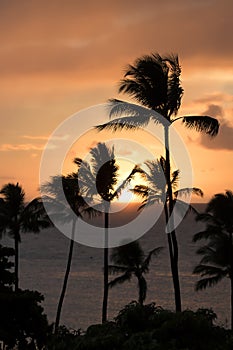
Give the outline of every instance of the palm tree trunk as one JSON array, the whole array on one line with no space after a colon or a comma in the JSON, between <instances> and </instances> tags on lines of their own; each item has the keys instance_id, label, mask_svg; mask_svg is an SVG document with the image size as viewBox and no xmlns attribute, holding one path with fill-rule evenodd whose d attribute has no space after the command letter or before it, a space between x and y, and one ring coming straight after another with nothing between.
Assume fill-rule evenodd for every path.
<instances>
[{"instance_id":1,"label":"palm tree trunk","mask_svg":"<svg viewBox=\"0 0 233 350\"><path fill-rule=\"evenodd\" d=\"M73 253L74 241L74 237L76 222L78 220L74 219L72 225L72 235L70 240L70 244L68 257L66 269L64 279L62 288L58 304L55 323L54 329L54 333L57 333L60 321L61 313L64 299L67 287L68 280L71 266Z\"/></svg>"},{"instance_id":2,"label":"palm tree trunk","mask_svg":"<svg viewBox=\"0 0 233 350\"><path fill-rule=\"evenodd\" d=\"M233 330L233 278L231 275L231 330ZM231 268L232 270L232 267Z\"/></svg>"},{"instance_id":3,"label":"palm tree trunk","mask_svg":"<svg viewBox=\"0 0 233 350\"><path fill-rule=\"evenodd\" d=\"M19 289L19 234L18 229L14 234L15 253L15 291L16 293Z\"/></svg>"},{"instance_id":4,"label":"palm tree trunk","mask_svg":"<svg viewBox=\"0 0 233 350\"><path fill-rule=\"evenodd\" d=\"M233 241L232 232L230 232L230 274L231 290L231 330L233 330Z\"/></svg>"},{"instance_id":5,"label":"palm tree trunk","mask_svg":"<svg viewBox=\"0 0 233 350\"><path fill-rule=\"evenodd\" d=\"M104 213L105 219L105 237L104 256L104 293L103 297L102 314L102 323L106 322L107 320L107 314L108 294L108 288L109 290L108 281L108 237L109 217L109 207L108 209L106 205L105 210L105 215Z\"/></svg>"},{"instance_id":6,"label":"palm tree trunk","mask_svg":"<svg viewBox=\"0 0 233 350\"><path fill-rule=\"evenodd\" d=\"M175 299L176 312L181 312L181 298L179 278L178 263L178 245L175 230L172 226L172 231L168 233L168 240L170 257L170 261L172 274ZM168 199L169 217L165 214L167 223L172 214L173 208L173 195L170 174L171 169L170 165L170 161L169 138L169 127L165 125L164 130L164 134L166 153L166 178L168 195Z\"/></svg>"}]
</instances>

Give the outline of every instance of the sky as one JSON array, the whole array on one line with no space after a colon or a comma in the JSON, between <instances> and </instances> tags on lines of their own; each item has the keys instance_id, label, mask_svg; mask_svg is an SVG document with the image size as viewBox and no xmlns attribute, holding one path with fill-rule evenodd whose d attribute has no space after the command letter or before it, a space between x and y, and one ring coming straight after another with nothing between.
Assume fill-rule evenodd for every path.
<instances>
[{"instance_id":1,"label":"sky","mask_svg":"<svg viewBox=\"0 0 233 350\"><path fill-rule=\"evenodd\" d=\"M41 155L50 136L57 127L73 114L89 107L104 103L110 98L120 98L130 101L128 97L118 94L118 82L123 77L125 66L143 55L157 52L161 54L178 53L182 71L181 77L184 94L179 115L203 114L218 118L221 124L219 135L213 139L185 128L177 122L177 131L181 136L190 155L194 176L194 186L202 189L205 195L203 201L207 202L215 193L223 192L227 189L233 190L233 52L232 38L233 26L233 0L156 0L132 1L58 0L54 1L40 0L0 0L0 116L1 120L0 139L0 186L9 182L19 182L25 190L27 200L31 199L38 194ZM117 136L90 133L86 140L79 143L77 153L70 151L70 155L85 157L93 145L105 138L112 139ZM138 142L151 151L151 138L139 137ZM121 156L130 151L124 146L120 151ZM118 137L127 138L127 134L122 134ZM156 152L155 157L161 156Z\"/></svg>"}]
</instances>

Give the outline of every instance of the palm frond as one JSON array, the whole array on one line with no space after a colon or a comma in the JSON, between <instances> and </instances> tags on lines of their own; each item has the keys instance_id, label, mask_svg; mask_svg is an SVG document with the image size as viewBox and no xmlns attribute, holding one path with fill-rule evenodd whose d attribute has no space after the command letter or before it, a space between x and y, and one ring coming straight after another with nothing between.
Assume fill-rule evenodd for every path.
<instances>
[{"instance_id":1,"label":"palm frond","mask_svg":"<svg viewBox=\"0 0 233 350\"><path fill-rule=\"evenodd\" d=\"M180 171L178 170L176 170L172 172L171 180L171 184L173 189L177 188L179 181L179 177Z\"/></svg>"},{"instance_id":2,"label":"palm frond","mask_svg":"<svg viewBox=\"0 0 233 350\"><path fill-rule=\"evenodd\" d=\"M196 221L202 221L208 223L208 222L212 223L216 223L217 225L217 222L215 218L214 218L212 214L205 212L203 213L198 213L196 217Z\"/></svg>"},{"instance_id":3,"label":"palm frond","mask_svg":"<svg viewBox=\"0 0 233 350\"><path fill-rule=\"evenodd\" d=\"M177 55L172 54L167 56L163 57L163 60L169 68L168 75L167 85L168 89L167 94L168 98L167 99L167 106L169 117L172 115L177 115L179 109L181 104L181 100L183 95L183 88L181 87L180 80L181 68L179 64L179 60Z\"/></svg>"},{"instance_id":4,"label":"palm frond","mask_svg":"<svg viewBox=\"0 0 233 350\"><path fill-rule=\"evenodd\" d=\"M126 272L122 275L118 277L117 277L108 283L108 286L111 288L118 284L121 284L125 282L126 281L130 281L130 280L132 276L132 274L127 271L128 272Z\"/></svg>"},{"instance_id":5,"label":"palm frond","mask_svg":"<svg viewBox=\"0 0 233 350\"><path fill-rule=\"evenodd\" d=\"M127 187L134 178L137 173L143 174L144 172L140 167L139 165L135 165L134 167L128 176L125 178L112 195L112 199L116 197L119 197L124 189Z\"/></svg>"},{"instance_id":6,"label":"palm frond","mask_svg":"<svg viewBox=\"0 0 233 350\"><path fill-rule=\"evenodd\" d=\"M167 97L167 68L159 54L156 53L151 55L145 55L135 60L134 64L127 66L124 78L120 81L119 92L126 93L134 98L143 105L152 109L156 109L156 107L159 107L166 103Z\"/></svg>"},{"instance_id":7,"label":"palm frond","mask_svg":"<svg viewBox=\"0 0 233 350\"><path fill-rule=\"evenodd\" d=\"M192 187L194 188L183 188L178 190L174 192L174 196L176 197L180 194L181 195L187 196L191 194L194 194L198 196L203 197L204 193L203 192L200 188Z\"/></svg>"},{"instance_id":8,"label":"palm frond","mask_svg":"<svg viewBox=\"0 0 233 350\"><path fill-rule=\"evenodd\" d=\"M114 274L123 273L127 272L129 270L128 267L124 266L116 265L108 265L108 269L110 274Z\"/></svg>"},{"instance_id":9,"label":"palm frond","mask_svg":"<svg viewBox=\"0 0 233 350\"><path fill-rule=\"evenodd\" d=\"M138 241L132 241L132 242L125 244L115 248L113 248L111 256L111 260L115 265L122 266L126 266L131 269L131 268L135 268L135 266L139 266L142 262L144 257L144 253L140 244Z\"/></svg>"},{"instance_id":10,"label":"palm frond","mask_svg":"<svg viewBox=\"0 0 233 350\"><path fill-rule=\"evenodd\" d=\"M154 249L149 252L142 265L141 270L143 272L148 272L149 265L151 261L153 255L154 256L158 256L160 253L164 248L162 247L158 247Z\"/></svg>"},{"instance_id":11,"label":"palm frond","mask_svg":"<svg viewBox=\"0 0 233 350\"><path fill-rule=\"evenodd\" d=\"M182 121L185 125L187 127L192 129L192 128L199 132L204 132L209 135L212 136L216 136L218 133L219 127L219 123L217 119L207 116L184 116L183 118L182 116Z\"/></svg>"},{"instance_id":12,"label":"palm frond","mask_svg":"<svg viewBox=\"0 0 233 350\"><path fill-rule=\"evenodd\" d=\"M193 271L193 274L197 274L201 275L201 277L209 275L209 276L222 275L222 277L224 277L228 274L228 270L226 269L222 269L222 268L210 265L208 265L200 264L196 266Z\"/></svg>"},{"instance_id":13,"label":"palm frond","mask_svg":"<svg viewBox=\"0 0 233 350\"><path fill-rule=\"evenodd\" d=\"M136 185L132 190L131 188L131 192L132 192L136 195L142 198L144 198L148 197L149 190L148 186L142 185Z\"/></svg>"},{"instance_id":14,"label":"palm frond","mask_svg":"<svg viewBox=\"0 0 233 350\"><path fill-rule=\"evenodd\" d=\"M179 199L175 198L173 202L174 203L173 206L179 215L183 218L184 218L190 213L198 214L195 208L192 205L185 202Z\"/></svg>"},{"instance_id":15,"label":"palm frond","mask_svg":"<svg viewBox=\"0 0 233 350\"><path fill-rule=\"evenodd\" d=\"M221 228L215 225L208 225L206 229L203 231L196 233L193 237L193 242L196 242L202 239L206 239L206 240L217 235L222 235L222 233Z\"/></svg>"},{"instance_id":16,"label":"palm frond","mask_svg":"<svg viewBox=\"0 0 233 350\"><path fill-rule=\"evenodd\" d=\"M104 124L95 126L95 128L99 131L106 130L110 130L114 132L119 130L119 131L124 129L127 130L132 130L139 129L145 127L149 124L150 118L144 118L141 116L129 116L127 117L122 117L114 119Z\"/></svg>"},{"instance_id":17,"label":"palm frond","mask_svg":"<svg viewBox=\"0 0 233 350\"><path fill-rule=\"evenodd\" d=\"M195 290L197 291L205 289L208 287L212 287L216 285L217 283L221 281L224 276L220 275L216 275L218 276L208 277L210 278L204 278L198 281L195 286Z\"/></svg>"},{"instance_id":18,"label":"palm frond","mask_svg":"<svg viewBox=\"0 0 233 350\"><path fill-rule=\"evenodd\" d=\"M157 116L159 120L162 117L150 109L137 104L128 102L126 101L115 99L109 99L107 106L107 108L109 115L110 119L121 116L130 117L139 117L147 119L147 118L151 118L152 115Z\"/></svg>"},{"instance_id":19,"label":"palm frond","mask_svg":"<svg viewBox=\"0 0 233 350\"><path fill-rule=\"evenodd\" d=\"M206 210L206 212L212 214L213 217L218 221L219 225L223 225L228 232L232 232L233 230L233 195L231 191L226 191L226 193L221 193L215 194L208 204Z\"/></svg>"},{"instance_id":20,"label":"palm frond","mask_svg":"<svg viewBox=\"0 0 233 350\"><path fill-rule=\"evenodd\" d=\"M24 209L21 214L20 221L22 228L23 232L32 232L37 233L42 229L52 226L52 223L45 210L42 199L40 198L36 198L30 202Z\"/></svg>"}]
</instances>

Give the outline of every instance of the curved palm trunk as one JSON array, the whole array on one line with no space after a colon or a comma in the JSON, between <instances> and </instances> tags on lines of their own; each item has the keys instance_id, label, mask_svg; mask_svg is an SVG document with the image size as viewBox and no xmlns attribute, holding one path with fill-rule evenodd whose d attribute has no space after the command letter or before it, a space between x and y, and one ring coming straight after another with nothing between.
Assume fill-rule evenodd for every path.
<instances>
[{"instance_id":1,"label":"curved palm trunk","mask_svg":"<svg viewBox=\"0 0 233 350\"><path fill-rule=\"evenodd\" d=\"M108 294L108 288L109 290L108 281L108 254L108 237L109 217L109 209L106 205L105 210L104 218L105 222L105 235L104 239L105 239L104 258L104 293L103 297L102 314L102 323L106 322L107 320L107 314Z\"/></svg>"},{"instance_id":2,"label":"curved palm trunk","mask_svg":"<svg viewBox=\"0 0 233 350\"><path fill-rule=\"evenodd\" d=\"M69 251L67 263L65 274L62 288L61 292L57 309L55 324L54 328L54 332L57 333L60 321L61 313L64 299L67 287L68 280L71 266L73 253L74 241L74 237L76 222L78 220L73 220L72 227L72 235L71 237Z\"/></svg>"},{"instance_id":3,"label":"curved palm trunk","mask_svg":"<svg viewBox=\"0 0 233 350\"><path fill-rule=\"evenodd\" d=\"M175 295L175 301L176 311L179 312L181 311L181 298L179 278L178 263L178 247L176 235L175 230L172 230L168 235L168 241L171 267L173 282L174 291ZM168 196L168 210L165 216L166 218L166 223L167 223L172 214L173 208L173 197L171 180L170 175L170 161L169 138L169 127L165 126L164 130L164 134L166 151L166 176Z\"/></svg>"}]
</instances>

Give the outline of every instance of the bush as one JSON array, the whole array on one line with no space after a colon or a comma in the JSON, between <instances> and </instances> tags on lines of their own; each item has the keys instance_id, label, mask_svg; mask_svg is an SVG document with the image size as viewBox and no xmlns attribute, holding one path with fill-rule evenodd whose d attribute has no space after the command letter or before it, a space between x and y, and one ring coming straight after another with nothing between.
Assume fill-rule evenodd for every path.
<instances>
[{"instance_id":1,"label":"bush","mask_svg":"<svg viewBox=\"0 0 233 350\"><path fill-rule=\"evenodd\" d=\"M51 341L46 350L233 350L233 332L220 327L215 326L213 322L216 316L212 310L206 309L200 309L195 312L188 310L178 313L156 307L154 303L146 305L141 305L136 302L132 302L123 308L117 316L114 322L108 322L101 324L91 325L84 334L71 332L65 328L61 329L59 334L53 337L53 344Z\"/></svg>"},{"instance_id":2,"label":"bush","mask_svg":"<svg viewBox=\"0 0 233 350\"><path fill-rule=\"evenodd\" d=\"M44 297L38 291L21 290L14 292L11 290L0 292L0 339L12 349L16 344L19 349L25 350L28 349L35 349L35 344L40 350L45 345L48 329L47 315L43 314L43 309L40 304Z\"/></svg>"}]
</instances>

